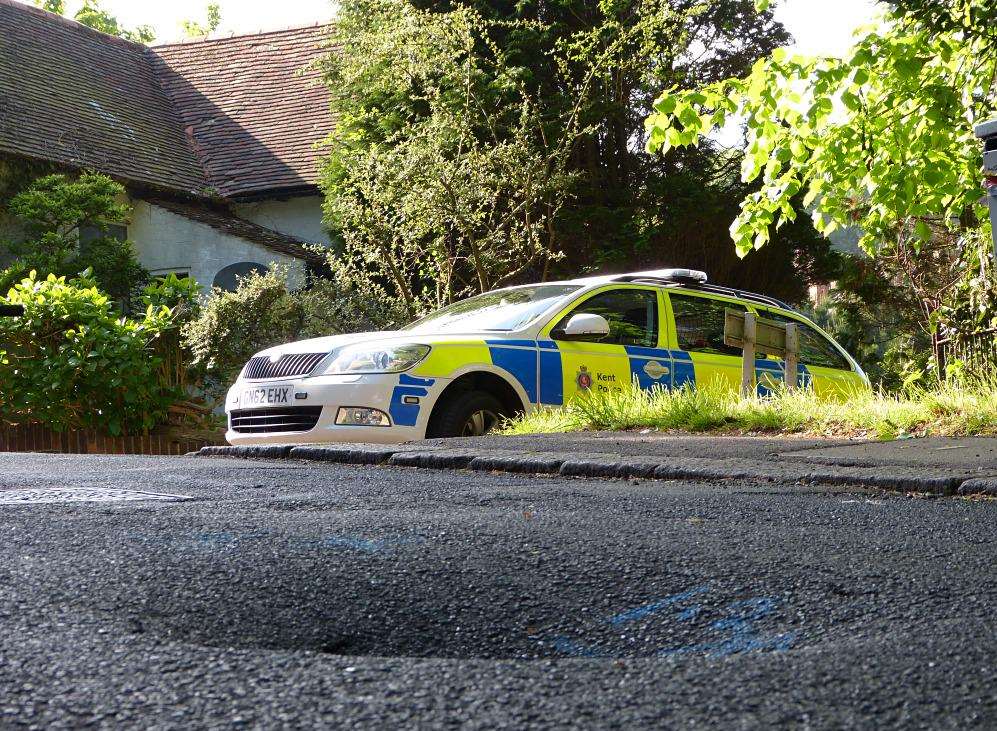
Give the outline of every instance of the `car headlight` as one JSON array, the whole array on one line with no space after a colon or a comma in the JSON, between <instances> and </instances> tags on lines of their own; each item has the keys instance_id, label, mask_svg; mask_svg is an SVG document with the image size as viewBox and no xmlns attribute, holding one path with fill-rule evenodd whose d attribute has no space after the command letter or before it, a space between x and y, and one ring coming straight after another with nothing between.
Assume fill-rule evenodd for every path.
<instances>
[{"instance_id":1,"label":"car headlight","mask_svg":"<svg viewBox=\"0 0 997 731\"><path fill-rule=\"evenodd\" d=\"M378 346L366 344L360 344L345 347L333 353L333 358L324 366L323 375L334 375L374 373L393 373L405 371L423 360L431 350L430 346L419 344L407 344Z\"/></svg>"}]
</instances>

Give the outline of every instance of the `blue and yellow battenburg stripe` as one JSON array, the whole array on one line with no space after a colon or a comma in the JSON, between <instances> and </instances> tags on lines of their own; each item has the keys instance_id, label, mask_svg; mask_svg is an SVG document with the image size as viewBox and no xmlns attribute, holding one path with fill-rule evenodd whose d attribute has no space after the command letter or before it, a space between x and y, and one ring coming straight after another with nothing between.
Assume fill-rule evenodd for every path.
<instances>
[{"instance_id":1,"label":"blue and yellow battenburg stripe","mask_svg":"<svg viewBox=\"0 0 997 731\"><path fill-rule=\"evenodd\" d=\"M491 339L479 343L441 344L435 346L434 363L419 369L420 377L402 373L391 395L389 412L394 424L411 427L417 423L422 401L438 378L448 378L461 367L489 358L492 364L512 376L519 383L531 404L551 406L563 405L566 400L565 385L575 382L574 369L585 369L586 355L562 351L557 342L549 339L531 340ZM629 363L629 380L646 390L657 386L674 389L697 384L697 366L700 370L699 380L706 382L716 367L697 362L690 353L675 349L632 346L610 346L608 351L592 355L593 359L620 356L621 368L615 387L622 387L626 376L622 369L623 357ZM760 357L756 362L756 376L759 396L770 394L774 385L784 380L785 365L782 361ZM805 366L799 366L798 386L809 387L814 379ZM406 403L406 397L418 397L419 403ZM571 368L571 379L565 379L565 368ZM566 364L565 359L578 362Z\"/></svg>"},{"instance_id":2,"label":"blue and yellow battenburg stripe","mask_svg":"<svg viewBox=\"0 0 997 731\"><path fill-rule=\"evenodd\" d=\"M417 422L421 406L421 399L429 394L428 388L435 384L435 379L429 378L417 378L402 372L399 377L399 385L393 389L389 407L389 413L393 424L401 426L414 426ZM413 404L405 403L405 396L418 397L420 402Z\"/></svg>"}]
</instances>

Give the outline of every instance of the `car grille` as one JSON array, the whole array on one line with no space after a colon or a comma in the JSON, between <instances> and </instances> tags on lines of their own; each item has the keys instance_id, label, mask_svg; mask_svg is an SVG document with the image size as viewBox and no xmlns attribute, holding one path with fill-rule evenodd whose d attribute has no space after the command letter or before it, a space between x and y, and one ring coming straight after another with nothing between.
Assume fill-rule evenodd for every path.
<instances>
[{"instance_id":1,"label":"car grille","mask_svg":"<svg viewBox=\"0 0 997 731\"><path fill-rule=\"evenodd\" d=\"M307 375L328 353L303 353L299 354L283 354L275 363L267 356L257 356L250 359L244 367L242 377L247 380L276 379Z\"/></svg>"},{"instance_id":2,"label":"car grille","mask_svg":"<svg viewBox=\"0 0 997 731\"><path fill-rule=\"evenodd\" d=\"M234 432L242 433L308 432L315 427L320 417L323 406L304 406L300 407L233 410L231 414L231 427Z\"/></svg>"}]
</instances>

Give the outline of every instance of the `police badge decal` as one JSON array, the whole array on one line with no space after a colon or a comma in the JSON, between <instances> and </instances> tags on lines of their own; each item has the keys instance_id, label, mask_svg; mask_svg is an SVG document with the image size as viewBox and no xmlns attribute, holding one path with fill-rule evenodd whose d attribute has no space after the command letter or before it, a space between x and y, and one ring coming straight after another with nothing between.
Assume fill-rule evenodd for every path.
<instances>
[{"instance_id":1,"label":"police badge decal","mask_svg":"<svg viewBox=\"0 0 997 731\"><path fill-rule=\"evenodd\" d=\"M576 383L579 389L588 390L591 388L593 380L591 375L588 371L586 366L582 365L576 377Z\"/></svg>"}]
</instances>

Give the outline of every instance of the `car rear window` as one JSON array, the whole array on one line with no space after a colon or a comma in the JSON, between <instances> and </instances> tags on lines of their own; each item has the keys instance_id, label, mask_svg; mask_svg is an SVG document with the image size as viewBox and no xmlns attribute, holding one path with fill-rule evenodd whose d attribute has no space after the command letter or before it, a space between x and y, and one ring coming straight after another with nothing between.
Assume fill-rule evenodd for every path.
<instances>
[{"instance_id":1,"label":"car rear window","mask_svg":"<svg viewBox=\"0 0 997 731\"><path fill-rule=\"evenodd\" d=\"M801 364L843 370L851 370L851 364L834 344L811 325L779 313L763 310L759 312L762 317L784 323L794 323L798 326L800 351L799 360Z\"/></svg>"},{"instance_id":2,"label":"car rear window","mask_svg":"<svg viewBox=\"0 0 997 731\"><path fill-rule=\"evenodd\" d=\"M742 350L724 344L725 310L728 308L746 311L745 307L740 304L700 297L668 293L671 304L679 347L684 351L736 356L740 357Z\"/></svg>"}]
</instances>

